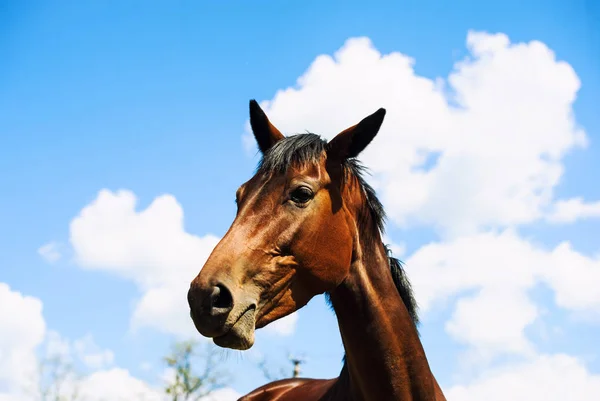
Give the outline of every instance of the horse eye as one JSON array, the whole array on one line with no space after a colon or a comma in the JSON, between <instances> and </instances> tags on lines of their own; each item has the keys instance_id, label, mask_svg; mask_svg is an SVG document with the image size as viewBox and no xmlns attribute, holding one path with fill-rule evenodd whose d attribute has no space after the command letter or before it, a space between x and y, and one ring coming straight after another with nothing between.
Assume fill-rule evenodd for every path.
<instances>
[{"instance_id":1,"label":"horse eye","mask_svg":"<svg viewBox=\"0 0 600 401\"><path fill-rule=\"evenodd\" d=\"M307 202L312 199L314 195L313 194L312 190L307 187L304 186L296 188L292 193L291 192L290 199L294 202L299 204L303 204Z\"/></svg>"}]
</instances>

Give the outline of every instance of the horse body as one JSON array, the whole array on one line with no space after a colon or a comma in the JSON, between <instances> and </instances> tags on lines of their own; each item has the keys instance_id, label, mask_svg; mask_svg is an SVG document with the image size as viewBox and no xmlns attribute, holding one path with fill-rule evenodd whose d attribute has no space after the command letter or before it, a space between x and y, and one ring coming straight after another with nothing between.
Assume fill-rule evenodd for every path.
<instances>
[{"instance_id":1,"label":"horse body","mask_svg":"<svg viewBox=\"0 0 600 401\"><path fill-rule=\"evenodd\" d=\"M343 398L334 398L334 390L339 379L314 379L292 378L276 381L269 383L254 390L248 394L240 398L239 401L290 401L313 400L324 400L345 399Z\"/></svg>"},{"instance_id":2,"label":"horse body","mask_svg":"<svg viewBox=\"0 0 600 401\"><path fill-rule=\"evenodd\" d=\"M326 293L335 312L346 354L343 368L338 378L327 380L305 379L287 379L267 384L244 396L240 400L352 400L356 401L415 400L441 401L445 399L431 371L418 334L416 307L408 281L399 262L391 256L381 240L384 216L383 209L370 186L364 182L356 157L376 135L383 121L385 110L380 110L339 134L329 144L314 134L303 134L285 138L271 123L256 102L251 102L251 125L263 157L257 173L239 189L236 196L239 211L229 230L213 251L199 274L191 284L188 296L192 318L199 332L221 346L236 349L249 349L253 344L255 330L302 307L316 294Z\"/></svg>"},{"instance_id":3,"label":"horse body","mask_svg":"<svg viewBox=\"0 0 600 401\"><path fill-rule=\"evenodd\" d=\"M268 383L256 389L239 399L238 401L298 401L307 400L330 401L344 401L361 400L360 396L354 395L348 385L338 385L340 379L320 379L288 378ZM438 383L434 378L435 401L444 401L446 400Z\"/></svg>"}]
</instances>

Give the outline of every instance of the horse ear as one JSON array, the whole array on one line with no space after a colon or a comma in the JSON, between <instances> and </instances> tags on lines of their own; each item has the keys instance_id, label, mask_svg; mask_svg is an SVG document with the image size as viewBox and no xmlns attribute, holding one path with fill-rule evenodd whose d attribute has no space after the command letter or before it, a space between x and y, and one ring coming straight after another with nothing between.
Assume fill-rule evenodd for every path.
<instances>
[{"instance_id":1,"label":"horse ear","mask_svg":"<svg viewBox=\"0 0 600 401\"><path fill-rule=\"evenodd\" d=\"M251 127L259 148L263 154L272 147L275 143L284 138L284 135L274 126L271 123L264 112L254 99L250 101L250 121Z\"/></svg>"},{"instance_id":2,"label":"horse ear","mask_svg":"<svg viewBox=\"0 0 600 401\"><path fill-rule=\"evenodd\" d=\"M363 151L372 140L378 132L383 122L386 112L385 108L380 108L379 110L365 118L357 124L348 128L337 135L328 143L328 155L339 160L343 160L356 157L359 153Z\"/></svg>"}]
</instances>

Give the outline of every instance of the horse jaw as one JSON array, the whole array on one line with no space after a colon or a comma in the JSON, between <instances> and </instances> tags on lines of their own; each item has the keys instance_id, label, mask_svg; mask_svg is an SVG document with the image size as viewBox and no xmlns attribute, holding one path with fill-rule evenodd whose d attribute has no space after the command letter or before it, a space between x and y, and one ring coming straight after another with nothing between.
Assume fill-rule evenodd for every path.
<instances>
[{"instance_id":1,"label":"horse jaw","mask_svg":"<svg viewBox=\"0 0 600 401\"><path fill-rule=\"evenodd\" d=\"M255 308L253 307L247 309L237 320L225 334L213 338L213 342L218 346L225 348L240 350L245 350L249 349L253 346L255 339Z\"/></svg>"}]
</instances>

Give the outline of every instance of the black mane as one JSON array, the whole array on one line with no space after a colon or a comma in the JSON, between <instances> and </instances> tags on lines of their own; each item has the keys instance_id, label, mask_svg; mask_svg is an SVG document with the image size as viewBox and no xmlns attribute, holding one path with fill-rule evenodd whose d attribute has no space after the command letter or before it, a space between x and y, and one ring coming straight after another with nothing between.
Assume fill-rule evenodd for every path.
<instances>
[{"instance_id":1,"label":"black mane","mask_svg":"<svg viewBox=\"0 0 600 401\"><path fill-rule=\"evenodd\" d=\"M307 133L286 137L275 144L263 157L258 166L258 172L269 173L284 173L289 166L318 163L327 148L327 141L315 134ZM377 197L373 188L363 179L363 174L367 169L356 159L347 159L343 167L357 180L365 195L365 212L359 223L368 233L366 225L369 221L374 223L378 231L383 235L386 215L383 206ZM394 283L415 325L418 325L417 304L414 297L412 288L400 261L392 256L389 246L385 246L388 257L390 269Z\"/></svg>"}]
</instances>

